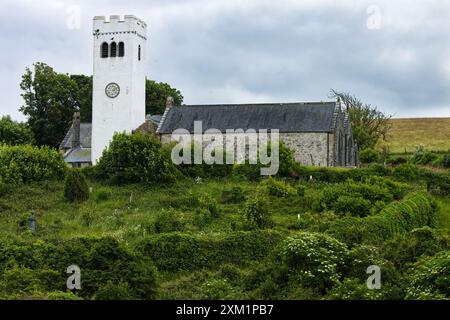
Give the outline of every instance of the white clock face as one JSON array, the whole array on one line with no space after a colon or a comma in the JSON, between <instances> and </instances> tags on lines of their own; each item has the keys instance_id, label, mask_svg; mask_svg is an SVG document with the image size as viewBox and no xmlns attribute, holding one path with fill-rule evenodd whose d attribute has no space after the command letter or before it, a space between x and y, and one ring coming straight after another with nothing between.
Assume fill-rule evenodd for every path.
<instances>
[{"instance_id":1,"label":"white clock face","mask_svg":"<svg viewBox=\"0 0 450 320\"><path fill-rule=\"evenodd\" d=\"M120 88L118 84L116 83L110 83L106 86L105 91L106 95L110 98L115 98L119 95L120 91Z\"/></svg>"}]
</instances>

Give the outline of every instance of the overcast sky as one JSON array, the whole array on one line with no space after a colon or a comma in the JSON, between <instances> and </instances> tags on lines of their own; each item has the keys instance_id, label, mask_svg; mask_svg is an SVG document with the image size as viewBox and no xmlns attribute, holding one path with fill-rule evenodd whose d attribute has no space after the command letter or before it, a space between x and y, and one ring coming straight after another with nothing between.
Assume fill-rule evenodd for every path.
<instances>
[{"instance_id":1,"label":"overcast sky","mask_svg":"<svg viewBox=\"0 0 450 320\"><path fill-rule=\"evenodd\" d=\"M0 6L1 35L0 66L0 115L9 114L16 119L25 120L18 109L23 104L19 84L25 68L38 61L45 62L59 72L74 74L92 74L92 19L94 15L134 14L148 23L147 75L150 79L166 82L179 89L184 96L186 104L315 101L327 100L331 88L350 92L396 117L450 116L450 0L343 1L315 0L294 1L250 0L151 1L115 0L68 1L64 0L2 0Z\"/></svg>"}]
</instances>

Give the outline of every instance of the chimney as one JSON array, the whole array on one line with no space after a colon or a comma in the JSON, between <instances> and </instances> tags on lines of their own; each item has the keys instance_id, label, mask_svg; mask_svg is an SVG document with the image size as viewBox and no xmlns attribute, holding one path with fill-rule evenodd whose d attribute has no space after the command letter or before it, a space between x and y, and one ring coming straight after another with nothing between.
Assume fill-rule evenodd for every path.
<instances>
[{"instance_id":1,"label":"chimney","mask_svg":"<svg viewBox=\"0 0 450 320\"><path fill-rule=\"evenodd\" d=\"M73 121L72 126L73 130L71 146L72 148L76 148L81 146L80 135L80 112L75 112L73 117Z\"/></svg>"},{"instance_id":2,"label":"chimney","mask_svg":"<svg viewBox=\"0 0 450 320\"><path fill-rule=\"evenodd\" d=\"M174 98L172 96L168 96L166 100L166 108L172 108L174 104Z\"/></svg>"}]
</instances>

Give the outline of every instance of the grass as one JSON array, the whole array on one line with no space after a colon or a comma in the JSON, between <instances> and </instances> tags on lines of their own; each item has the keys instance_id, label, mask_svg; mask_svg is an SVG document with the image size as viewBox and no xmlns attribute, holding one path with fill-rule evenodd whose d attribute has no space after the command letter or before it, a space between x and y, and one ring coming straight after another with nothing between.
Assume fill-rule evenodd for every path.
<instances>
[{"instance_id":1,"label":"grass","mask_svg":"<svg viewBox=\"0 0 450 320\"><path fill-rule=\"evenodd\" d=\"M418 145L424 145L429 151L444 152L450 151L450 118L406 118L404 119L394 119L390 120L391 128L386 139L388 141L379 143L377 147L381 148L386 145L392 154L408 154L413 153Z\"/></svg>"}]
</instances>

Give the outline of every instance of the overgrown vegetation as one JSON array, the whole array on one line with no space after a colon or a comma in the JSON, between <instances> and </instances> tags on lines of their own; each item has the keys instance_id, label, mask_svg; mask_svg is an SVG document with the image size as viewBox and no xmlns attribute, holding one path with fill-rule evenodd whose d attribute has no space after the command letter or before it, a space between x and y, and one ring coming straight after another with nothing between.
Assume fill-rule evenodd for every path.
<instances>
[{"instance_id":1,"label":"overgrown vegetation","mask_svg":"<svg viewBox=\"0 0 450 320\"><path fill-rule=\"evenodd\" d=\"M448 299L448 273L450 242L450 175L424 168L409 163L390 168L377 163L357 169L306 167L294 163L289 149L284 150L281 162L283 169L274 177L256 177L254 168L249 165L232 166L214 177L214 168L207 167L192 174L192 170L173 165L168 150L150 136L118 134L96 167L80 170L67 170L58 151L28 146L0 146L0 179L5 187L0 195L0 298L5 299ZM66 289L67 267L74 264L82 269L82 289L70 291ZM373 290L366 288L367 266L378 265L382 273L382 289ZM32 229L30 217L36 220Z\"/></svg>"}]
</instances>

